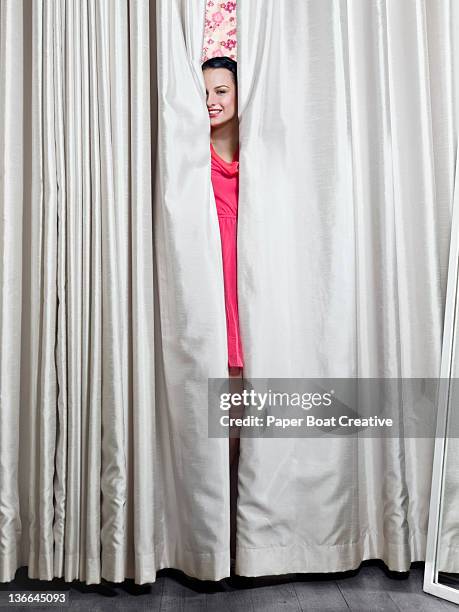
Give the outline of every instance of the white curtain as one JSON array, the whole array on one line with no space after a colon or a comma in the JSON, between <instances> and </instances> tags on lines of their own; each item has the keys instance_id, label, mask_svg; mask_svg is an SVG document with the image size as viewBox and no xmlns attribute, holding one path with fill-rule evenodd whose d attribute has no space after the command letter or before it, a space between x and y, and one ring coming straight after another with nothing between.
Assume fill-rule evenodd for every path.
<instances>
[{"instance_id":1,"label":"white curtain","mask_svg":"<svg viewBox=\"0 0 459 612\"><path fill-rule=\"evenodd\" d=\"M200 63L205 0L1 0L0 43L1 276L0 327L0 581L11 580L18 565L29 565L29 576L46 579L56 576L93 582L133 577L139 583L154 581L157 569L173 566L201 579L217 580L230 574L228 441L207 437L207 378L226 375L226 334L218 222L210 181L209 129ZM238 7L238 58L241 130L239 244L239 293L241 326L248 377L438 376L457 137L457 51L453 36L458 10L449 0L240 0ZM392 570L405 570L424 555L433 440L241 440L236 570L245 575L348 570L367 558L382 558Z\"/></svg>"},{"instance_id":2,"label":"white curtain","mask_svg":"<svg viewBox=\"0 0 459 612\"><path fill-rule=\"evenodd\" d=\"M1 206L0 221L0 373L0 580L11 580L18 565L21 536L21 525L19 515L18 484L18 461L21 351L22 247L22 236L23 162L23 51L22 45L23 37L22 6L11 2L1 2L0 9L0 100L0 202Z\"/></svg>"},{"instance_id":3,"label":"white curtain","mask_svg":"<svg viewBox=\"0 0 459 612\"><path fill-rule=\"evenodd\" d=\"M240 309L248 375L256 377L439 377L444 303L458 129L458 50L453 37L459 23L455 2L378 0L286 2L258 0L240 3L239 48L241 111L241 173L239 229ZM352 569L368 558L382 558L391 570L407 571L411 561L424 559L433 449L433 439L295 439L281 440L243 439L241 447L237 569L247 575L295 572L326 572Z\"/></svg>"},{"instance_id":4,"label":"white curtain","mask_svg":"<svg viewBox=\"0 0 459 612\"><path fill-rule=\"evenodd\" d=\"M209 124L200 62L204 21L205 0L157 1L158 63L158 156L155 207L155 259L157 274L159 324L156 335L157 361L158 476L163 490L161 515L156 517L158 524L158 563L160 567L175 567L201 579L218 580L229 575L230 563L229 538L229 493L228 442L224 439L209 438L207 434L207 377L223 377L227 374L226 327L220 241L216 209L210 178Z\"/></svg>"},{"instance_id":5,"label":"white curtain","mask_svg":"<svg viewBox=\"0 0 459 612\"><path fill-rule=\"evenodd\" d=\"M149 3L145 1L105 0L33 0L2 0L0 21L1 119L0 145L1 243L1 280L0 581L12 580L17 566L28 565L29 576L47 580L57 576L99 583L101 576L119 581L130 575L140 582L154 579L155 462L155 409L150 102L150 38Z\"/></svg>"}]
</instances>

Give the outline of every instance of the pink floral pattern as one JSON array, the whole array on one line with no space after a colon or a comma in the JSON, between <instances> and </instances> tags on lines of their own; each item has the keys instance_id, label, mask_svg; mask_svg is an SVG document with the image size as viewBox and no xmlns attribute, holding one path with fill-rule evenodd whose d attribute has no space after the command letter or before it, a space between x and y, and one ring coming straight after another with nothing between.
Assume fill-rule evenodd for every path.
<instances>
[{"instance_id":1,"label":"pink floral pattern","mask_svg":"<svg viewBox=\"0 0 459 612\"><path fill-rule=\"evenodd\" d=\"M204 39L202 58L203 62L210 58L215 57L227 56L237 61L237 30L236 7L236 0L232 1L207 0L206 7Z\"/></svg>"}]
</instances>

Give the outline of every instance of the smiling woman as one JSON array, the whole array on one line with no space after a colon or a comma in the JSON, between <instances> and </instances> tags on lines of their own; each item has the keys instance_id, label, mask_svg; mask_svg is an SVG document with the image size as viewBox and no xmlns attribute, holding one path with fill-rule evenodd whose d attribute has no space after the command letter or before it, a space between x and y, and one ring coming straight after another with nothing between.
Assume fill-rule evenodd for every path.
<instances>
[{"instance_id":1,"label":"smiling woman","mask_svg":"<svg viewBox=\"0 0 459 612\"><path fill-rule=\"evenodd\" d=\"M237 224L239 173L239 129L237 107L237 75L236 62L227 57L210 59L202 65L206 89L206 97L211 129L211 174L219 222L222 250L227 332L229 374L241 375L235 368L241 369L243 365L242 345L240 336L237 297Z\"/></svg>"},{"instance_id":2,"label":"smiling woman","mask_svg":"<svg viewBox=\"0 0 459 612\"><path fill-rule=\"evenodd\" d=\"M206 90L206 101L209 115L211 131L211 176L220 230L224 284L224 289L227 335L228 365L228 374L231 379L242 379L243 356L239 325L237 290L237 230L239 175L239 128L237 102L237 65L235 61L226 57L208 59L202 66ZM231 558L235 559L236 529L236 511L239 438L234 437L229 439L230 484Z\"/></svg>"},{"instance_id":3,"label":"smiling woman","mask_svg":"<svg viewBox=\"0 0 459 612\"><path fill-rule=\"evenodd\" d=\"M207 103L209 115L211 121L212 139L218 141L221 146L229 147L233 147L238 141L236 84L234 78L228 68L224 67L205 68L204 73L206 88ZM225 60L210 60L207 63L220 65L230 61L226 57ZM225 130L219 130L215 131L215 128L221 127L225 126Z\"/></svg>"}]
</instances>

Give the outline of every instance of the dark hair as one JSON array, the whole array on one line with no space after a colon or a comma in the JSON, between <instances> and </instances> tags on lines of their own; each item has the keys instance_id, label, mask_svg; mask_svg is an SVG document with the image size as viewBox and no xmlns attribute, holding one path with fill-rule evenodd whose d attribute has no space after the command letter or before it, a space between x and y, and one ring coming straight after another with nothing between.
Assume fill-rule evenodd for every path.
<instances>
[{"instance_id":1,"label":"dark hair","mask_svg":"<svg viewBox=\"0 0 459 612\"><path fill-rule=\"evenodd\" d=\"M232 73L234 81L237 85L237 62L231 58L226 56L219 57L213 57L205 61L202 65L202 70L219 68L223 68L227 69Z\"/></svg>"}]
</instances>

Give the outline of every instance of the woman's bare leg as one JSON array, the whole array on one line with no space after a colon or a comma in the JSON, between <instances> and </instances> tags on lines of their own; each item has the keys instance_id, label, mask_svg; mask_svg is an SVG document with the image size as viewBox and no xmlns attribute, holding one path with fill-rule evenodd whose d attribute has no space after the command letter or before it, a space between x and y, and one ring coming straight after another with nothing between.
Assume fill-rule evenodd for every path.
<instances>
[{"instance_id":1,"label":"woman's bare leg","mask_svg":"<svg viewBox=\"0 0 459 612\"><path fill-rule=\"evenodd\" d=\"M235 560L236 550L236 533L237 511L238 481L239 447L240 437L229 437L229 456L230 478L230 550L231 558ZM230 388L232 392L242 392L243 378L242 368L229 368ZM233 406L230 410L230 417L242 417L241 407L237 406ZM238 433L234 427L232 431Z\"/></svg>"}]
</instances>

